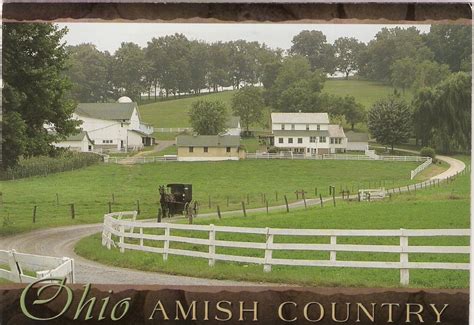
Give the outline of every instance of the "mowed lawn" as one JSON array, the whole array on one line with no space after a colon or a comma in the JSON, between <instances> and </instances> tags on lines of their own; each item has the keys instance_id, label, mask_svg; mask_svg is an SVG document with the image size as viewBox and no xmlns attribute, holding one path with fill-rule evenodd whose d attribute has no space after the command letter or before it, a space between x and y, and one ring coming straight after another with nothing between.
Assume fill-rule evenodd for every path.
<instances>
[{"instance_id":1,"label":"mowed lawn","mask_svg":"<svg viewBox=\"0 0 474 325\"><path fill-rule=\"evenodd\" d=\"M383 201L374 202L338 201L336 208L330 204L320 207L296 210L290 212L250 213L248 217L210 218L195 219L196 224L213 224L221 226L320 229L419 229L470 228L470 180L468 174L458 176L453 182L420 191L395 195ZM399 287L399 270L310 267L273 266L270 273L263 272L263 266L250 264L217 261L215 267L209 267L206 259L175 256L170 256L167 262L163 262L161 255L127 250L122 254L116 249L108 250L102 247L100 234L83 239L76 247L76 252L84 257L112 265L159 272L209 278L321 286ZM410 286L420 288L467 288L469 284L469 272L448 270L410 270ZM337 260L368 261L399 261L399 255L390 253L367 253L337 252ZM468 263L470 257L466 254L410 254L410 261L427 262L451 262ZM469 245L469 237L443 237L429 238L410 238L410 245L460 245L465 246ZM329 252L280 251L273 254L274 258L329 260ZM360 244L399 245L399 238L338 237L338 243ZM249 241L264 242L264 236L237 234L218 234L217 240ZM329 237L313 237L298 238L275 236L275 242L329 243ZM263 250L221 248L217 248L216 253L263 257ZM176 243L172 243L170 248L207 251L207 246ZM173 235L207 238L207 233L176 231L172 231ZM145 241L146 245L163 246L150 241Z\"/></svg>"},{"instance_id":2,"label":"mowed lawn","mask_svg":"<svg viewBox=\"0 0 474 325\"><path fill-rule=\"evenodd\" d=\"M151 124L155 127L160 128L168 128L189 127L190 123L188 114L191 108L192 103L198 100L213 100L211 101L219 100L225 103L230 108L230 102L234 91L224 91L219 93L206 94L202 94L198 96L191 97L180 99L166 100L140 106L139 109L141 117L145 122Z\"/></svg>"},{"instance_id":3,"label":"mowed lawn","mask_svg":"<svg viewBox=\"0 0 474 325\"><path fill-rule=\"evenodd\" d=\"M193 185L193 197L200 202L200 213L215 212L218 204L222 210L239 210L243 200L248 208L264 206L263 197L267 199L270 205L283 205L285 194L289 202L296 201L295 190L305 190L309 199L319 195L328 196L328 186L335 186L338 192L343 189L348 189L354 193L357 189L383 185L387 187L398 186L413 182L409 180L410 171L418 165L413 162L354 161L244 160L243 161L209 162L177 162L126 166L127 165L98 165L79 170L40 177L0 182L0 190L3 194L3 202L0 206L0 234L9 234L38 228L73 224L101 222L104 213L108 212L108 203L112 202L112 211L125 211L136 210L138 199L141 212L140 218L156 218L159 206L158 185L172 183L189 183ZM74 204L75 218L72 221L70 204ZM36 222L32 223L34 206L36 206Z\"/></svg>"},{"instance_id":4,"label":"mowed lawn","mask_svg":"<svg viewBox=\"0 0 474 325\"><path fill-rule=\"evenodd\" d=\"M219 100L225 103L230 108L231 99L235 91L230 90L218 93L206 94L202 94L199 96L157 102L140 106L139 108L142 119L146 122L151 124L155 127L162 128L190 127L190 123L188 115L190 109L193 102L199 100ZM367 110L379 99L381 99L393 93L393 88L387 85L370 81L352 80L330 79L325 82L323 92L341 96L349 95L355 97L357 102L361 103ZM407 91L403 96L407 99L411 99L411 94Z\"/></svg>"}]
</instances>

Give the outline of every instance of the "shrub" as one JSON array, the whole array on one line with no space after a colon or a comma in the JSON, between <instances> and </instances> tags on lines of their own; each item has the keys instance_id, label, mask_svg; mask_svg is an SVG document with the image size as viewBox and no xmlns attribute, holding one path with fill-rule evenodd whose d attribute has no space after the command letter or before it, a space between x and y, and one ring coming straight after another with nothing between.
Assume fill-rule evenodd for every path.
<instances>
[{"instance_id":1,"label":"shrub","mask_svg":"<svg viewBox=\"0 0 474 325\"><path fill-rule=\"evenodd\" d=\"M424 157L429 157L435 160L436 154L434 149L430 147L423 147L420 151L420 155Z\"/></svg>"},{"instance_id":2,"label":"shrub","mask_svg":"<svg viewBox=\"0 0 474 325\"><path fill-rule=\"evenodd\" d=\"M276 147L273 146L271 147L266 151L269 153L278 153L279 151L280 150Z\"/></svg>"},{"instance_id":3,"label":"shrub","mask_svg":"<svg viewBox=\"0 0 474 325\"><path fill-rule=\"evenodd\" d=\"M56 157L42 156L34 157L20 160L19 164L4 171L0 172L0 179L7 180L43 175L45 176L49 174L72 170L81 168L96 164L102 161L102 157L93 153L62 151Z\"/></svg>"}]
</instances>

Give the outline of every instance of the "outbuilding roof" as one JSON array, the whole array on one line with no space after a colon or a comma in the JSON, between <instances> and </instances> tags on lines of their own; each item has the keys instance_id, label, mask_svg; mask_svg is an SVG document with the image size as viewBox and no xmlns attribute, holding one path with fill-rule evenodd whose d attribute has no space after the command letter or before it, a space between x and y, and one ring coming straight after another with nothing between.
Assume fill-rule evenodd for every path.
<instances>
[{"instance_id":1,"label":"outbuilding roof","mask_svg":"<svg viewBox=\"0 0 474 325\"><path fill-rule=\"evenodd\" d=\"M133 103L79 103L76 108L75 113L80 116L93 118L107 120L130 120L134 109L137 107L137 104L132 102Z\"/></svg>"},{"instance_id":2,"label":"outbuilding roof","mask_svg":"<svg viewBox=\"0 0 474 325\"><path fill-rule=\"evenodd\" d=\"M329 124L329 118L328 113L272 113L271 115L272 123L283 123L304 124Z\"/></svg>"},{"instance_id":3,"label":"outbuilding roof","mask_svg":"<svg viewBox=\"0 0 474 325\"><path fill-rule=\"evenodd\" d=\"M369 138L369 135L366 133L359 132L355 132L351 130L352 131L348 131L346 134L348 141L349 142L368 142Z\"/></svg>"},{"instance_id":4,"label":"outbuilding roof","mask_svg":"<svg viewBox=\"0 0 474 325\"><path fill-rule=\"evenodd\" d=\"M68 136L65 140L66 141L81 141L85 138L83 137L87 137L87 138L90 143L94 143L93 142L90 138L87 132L82 130L77 134Z\"/></svg>"},{"instance_id":5,"label":"outbuilding roof","mask_svg":"<svg viewBox=\"0 0 474 325\"><path fill-rule=\"evenodd\" d=\"M238 147L240 144L240 137L231 135L178 135L177 138L177 146L180 147L186 146L187 147Z\"/></svg>"},{"instance_id":6,"label":"outbuilding roof","mask_svg":"<svg viewBox=\"0 0 474 325\"><path fill-rule=\"evenodd\" d=\"M334 124L330 124L328 127L328 132L330 137L339 138L345 138L346 136L345 134L342 126Z\"/></svg>"}]
</instances>

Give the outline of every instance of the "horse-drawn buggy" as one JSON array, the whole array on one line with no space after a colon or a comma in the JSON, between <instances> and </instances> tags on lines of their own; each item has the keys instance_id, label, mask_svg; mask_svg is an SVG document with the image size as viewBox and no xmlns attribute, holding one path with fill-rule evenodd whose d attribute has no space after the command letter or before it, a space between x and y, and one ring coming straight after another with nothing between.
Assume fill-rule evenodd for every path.
<instances>
[{"instance_id":1,"label":"horse-drawn buggy","mask_svg":"<svg viewBox=\"0 0 474 325\"><path fill-rule=\"evenodd\" d=\"M192 184L167 184L165 188L165 186L159 186L160 199L160 203L163 217L169 217L173 216L177 214L183 214L189 217L193 218L197 216L198 206L198 202L192 199Z\"/></svg>"}]
</instances>

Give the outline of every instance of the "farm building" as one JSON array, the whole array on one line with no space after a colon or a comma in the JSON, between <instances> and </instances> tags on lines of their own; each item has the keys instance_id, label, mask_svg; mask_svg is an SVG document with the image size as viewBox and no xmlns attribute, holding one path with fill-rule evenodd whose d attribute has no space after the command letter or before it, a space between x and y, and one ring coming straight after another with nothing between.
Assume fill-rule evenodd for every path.
<instances>
[{"instance_id":1,"label":"farm building","mask_svg":"<svg viewBox=\"0 0 474 325\"><path fill-rule=\"evenodd\" d=\"M363 133L351 131L346 132L347 140L347 151L364 151L368 150L368 145L369 137L367 133Z\"/></svg>"},{"instance_id":2,"label":"farm building","mask_svg":"<svg viewBox=\"0 0 474 325\"><path fill-rule=\"evenodd\" d=\"M178 161L208 161L231 160L238 160L245 157L245 151L240 148L240 137L231 135L181 135L177 137L176 143L178 150Z\"/></svg>"},{"instance_id":3,"label":"farm building","mask_svg":"<svg viewBox=\"0 0 474 325\"><path fill-rule=\"evenodd\" d=\"M69 136L64 140L53 145L59 148L67 148L72 151L87 152L94 151L94 142L90 138L87 132L81 130L78 134Z\"/></svg>"},{"instance_id":4,"label":"farm building","mask_svg":"<svg viewBox=\"0 0 474 325\"><path fill-rule=\"evenodd\" d=\"M117 103L79 103L73 115L74 118L82 121L81 128L88 133L89 137L95 143L95 150L100 151L117 151L138 150L146 146L154 145L153 131L152 127L142 122L140 116L137 105L126 97L121 97Z\"/></svg>"},{"instance_id":5,"label":"farm building","mask_svg":"<svg viewBox=\"0 0 474 325\"><path fill-rule=\"evenodd\" d=\"M271 113L272 125L272 144L281 150L286 150L295 153L310 155L319 154L324 154L341 152L345 152L347 144L347 139L341 126L332 124L329 124L329 117L327 113Z\"/></svg>"}]
</instances>

